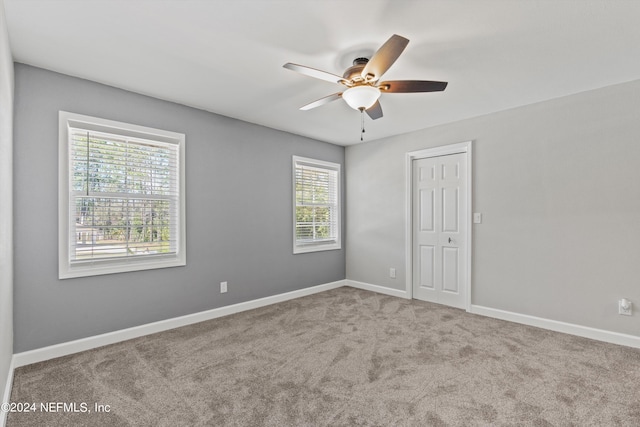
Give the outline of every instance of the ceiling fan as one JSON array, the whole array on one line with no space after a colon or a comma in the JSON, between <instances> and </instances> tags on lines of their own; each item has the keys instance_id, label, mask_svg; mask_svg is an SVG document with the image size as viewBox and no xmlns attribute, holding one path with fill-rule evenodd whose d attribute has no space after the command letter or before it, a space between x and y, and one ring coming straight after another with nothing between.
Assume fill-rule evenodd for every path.
<instances>
[{"instance_id":1,"label":"ceiling fan","mask_svg":"<svg viewBox=\"0 0 640 427\"><path fill-rule=\"evenodd\" d=\"M311 77L340 84L346 87L345 91L332 94L302 106L299 110L310 110L341 98L352 108L366 113L373 120L383 117L382 109L378 99L382 93L410 93L444 91L448 83L437 81L411 80L379 81L382 76L398 58L407 46L409 40L401 36L393 34L370 58L355 58L352 66L346 69L342 77L331 73L292 63L286 63L283 67Z\"/></svg>"}]
</instances>

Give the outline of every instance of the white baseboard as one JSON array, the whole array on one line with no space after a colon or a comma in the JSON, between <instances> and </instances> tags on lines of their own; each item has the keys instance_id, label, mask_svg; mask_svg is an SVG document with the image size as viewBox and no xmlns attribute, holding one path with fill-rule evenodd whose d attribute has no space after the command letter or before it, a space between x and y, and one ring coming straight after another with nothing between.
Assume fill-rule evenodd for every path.
<instances>
[{"instance_id":1,"label":"white baseboard","mask_svg":"<svg viewBox=\"0 0 640 427\"><path fill-rule=\"evenodd\" d=\"M4 388L2 402L0 403L6 403L10 402L11 393L13 380L14 368L14 358L12 356L7 377L7 380ZM6 424L7 411L0 411L0 427L4 427Z\"/></svg>"},{"instance_id":2,"label":"white baseboard","mask_svg":"<svg viewBox=\"0 0 640 427\"><path fill-rule=\"evenodd\" d=\"M469 312L476 314L499 319L541 328L596 340L631 347L640 348L640 336L629 335L605 330L578 325L522 314L491 308L476 305L472 305Z\"/></svg>"},{"instance_id":3,"label":"white baseboard","mask_svg":"<svg viewBox=\"0 0 640 427\"><path fill-rule=\"evenodd\" d=\"M346 279L345 282L345 286L348 286L356 288L370 291L383 294L402 298L409 299L408 293L404 290L399 290L395 289L367 283Z\"/></svg>"},{"instance_id":4,"label":"white baseboard","mask_svg":"<svg viewBox=\"0 0 640 427\"><path fill-rule=\"evenodd\" d=\"M15 368L72 354L139 337L229 315L269 305L326 291L344 286L344 280L338 281L267 297L187 315L112 332L54 345L42 348L14 354L12 361Z\"/></svg>"}]
</instances>

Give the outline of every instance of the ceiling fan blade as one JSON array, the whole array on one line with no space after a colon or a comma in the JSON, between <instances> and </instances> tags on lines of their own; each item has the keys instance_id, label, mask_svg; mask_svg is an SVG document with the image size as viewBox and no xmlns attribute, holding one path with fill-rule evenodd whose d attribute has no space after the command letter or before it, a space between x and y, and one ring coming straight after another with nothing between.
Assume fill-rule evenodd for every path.
<instances>
[{"instance_id":1,"label":"ceiling fan blade","mask_svg":"<svg viewBox=\"0 0 640 427\"><path fill-rule=\"evenodd\" d=\"M373 120L375 120L382 117L383 115L382 109L380 104L379 101L375 101L377 102L372 106L369 109L365 110L369 117Z\"/></svg>"},{"instance_id":2,"label":"ceiling fan blade","mask_svg":"<svg viewBox=\"0 0 640 427\"><path fill-rule=\"evenodd\" d=\"M304 111L309 110L318 107L336 100L341 98L342 94L343 93L336 93L319 99L303 106L299 108Z\"/></svg>"},{"instance_id":3,"label":"ceiling fan blade","mask_svg":"<svg viewBox=\"0 0 640 427\"><path fill-rule=\"evenodd\" d=\"M404 50L409 42L409 40L401 36L395 34L385 42L371 58L364 68L361 74L364 79L373 80L378 80L391 66L398 58Z\"/></svg>"},{"instance_id":4,"label":"ceiling fan blade","mask_svg":"<svg viewBox=\"0 0 640 427\"><path fill-rule=\"evenodd\" d=\"M291 63L285 63L283 67L302 74L319 79L335 83L340 83L345 80L341 77L324 71L319 70L309 67Z\"/></svg>"},{"instance_id":5,"label":"ceiling fan blade","mask_svg":"<svg viewBox=\"0 0 640 427\"><path fill-rule=\"evenodd\" d=\"M380 88L383 93L403 93L426 92L444 91L447 86L448 82L432 81L408 80L399 80L397 81L386 81L379 83L378 87Z\"/></svg>"}]
</instances>

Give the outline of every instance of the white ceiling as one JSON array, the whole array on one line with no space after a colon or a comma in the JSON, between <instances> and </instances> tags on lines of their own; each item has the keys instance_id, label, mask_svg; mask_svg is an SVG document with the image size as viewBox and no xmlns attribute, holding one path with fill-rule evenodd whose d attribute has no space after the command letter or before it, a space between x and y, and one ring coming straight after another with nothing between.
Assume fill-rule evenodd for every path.
<instances>
[{"instance_id":1,"label":"white ceiling","mask_svg":"<svg viewBox=\"0 0 640 427\"><path fill-rule=\"evenodd\" d=\"M298 111L299 106L341 90L339 85L304 76L282 68L283 63L294 62L341 75L357 55L373 52L395 32L411 40L405 51L383 78L387 80L404 79L442 80L450 82L445 92L419 94L383 94L380 100L385 116L375 121L365 118L367 141L640 78L640 0L190 0L4 0L7 24L14 60L297 134L342 145L360 143L360 114L339 100L310 111Z\"/></svg>"}]
</instances>

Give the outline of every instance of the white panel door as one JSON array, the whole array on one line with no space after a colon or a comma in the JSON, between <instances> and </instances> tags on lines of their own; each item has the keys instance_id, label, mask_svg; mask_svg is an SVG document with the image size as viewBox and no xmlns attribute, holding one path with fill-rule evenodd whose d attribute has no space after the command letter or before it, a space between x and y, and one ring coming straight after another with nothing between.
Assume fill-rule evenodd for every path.
<instances>
[{"instance_id":1,"label":"white panel door","mask_svg":"<svg viewBox=\"0 0 640 427\"><path fill-rule=\"evenodd\" d=\"M465 153L413 160L412 171L413 205L412 220L412 257L413 297L419 299L465 309L466 293L466 235L468 209L467 204L466 189L467 157Z\"/></svg>"}]
</instances>

